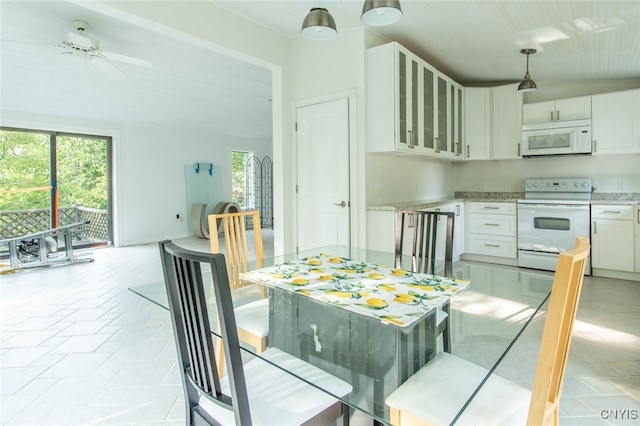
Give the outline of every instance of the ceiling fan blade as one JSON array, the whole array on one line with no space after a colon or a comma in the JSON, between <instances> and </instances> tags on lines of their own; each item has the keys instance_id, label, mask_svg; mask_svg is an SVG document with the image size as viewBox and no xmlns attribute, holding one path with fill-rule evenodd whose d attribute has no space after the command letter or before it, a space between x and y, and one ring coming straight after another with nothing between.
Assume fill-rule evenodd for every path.
<instances>
[{"instance_id":1,"label":"ceiling fan blade","mask_svg":"<svg viewBox=\"0 0 640 426\"><path fill-rule=\"evenodd\" d=\"M69 54L71 52L64 52L59 54L53 55L35 62L33 64L34 66L41 67L47 67L55 64L63 60L65 54Z\"/></svg>"},{"instance_id":2,"label":"ceiling fan blade","mask_svg":"<svg viewBox=\"0 0 640 426\"><path fill-rule=\"evenodd\" d=\"M90 60L91 63L103 72L115 78L121 79L127 76L121 71L113 65L104 59L100 57L91 57Z\"/></svg>"},{"instance_id":3,"label":"ceiling fan blade","mask_svg":"<svg viewBox=\"0 0 640 426\"><path fill-rule=\"evenodd\" d=\"M105 51L101 51L102 55L103 56L109 59L144 67L146 68L153 69L153 63L147 60L142 59L124 55L112 52Z\"/></svg>"}]
</instances>

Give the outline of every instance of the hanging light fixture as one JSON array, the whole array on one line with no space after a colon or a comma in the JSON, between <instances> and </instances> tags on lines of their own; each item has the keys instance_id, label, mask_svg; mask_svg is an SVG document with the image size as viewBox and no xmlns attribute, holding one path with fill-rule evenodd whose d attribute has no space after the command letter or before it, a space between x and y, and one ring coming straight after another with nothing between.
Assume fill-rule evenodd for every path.
<instances>
[{"instance_id":1,"label":"hanging light fixture","mask_svg":"<svg viewBox=\"0 0 640 426\"><path fill-rule=\"evenodd\" d=\"M313 40L329 40L335 38L337 35L337 31L335 21L327 9L323 8L312 8L305 18L302 25L301 34L305 38Z\"/></svg>"},{"instance_id":2,"label":"hanging light fixture","mask_svg":"<svg viewBox=\"0 0 640 426\"><path fill-rule=\"evenodd\" d=\"M536 83L530 78L529 69L529 55L536 53L536 49L528 48L526 49L522 49L520 52L527 55L527 64L526 73L523 80L518 87L518 91L525 92L529 92L537 89Z\"/></svg>"},{"instance_id":3,"label":"hanging light fixture","mask_svg":"<svg viewBox=\"0 0 640 426\"><path fill-rule=\"evenodd\" d=\"M402 12L399 0L365 0L362 12L361 19L365 24L373 26L382 26L391 24L399 20L402 16Z\"/></svg>"}]
</instances>

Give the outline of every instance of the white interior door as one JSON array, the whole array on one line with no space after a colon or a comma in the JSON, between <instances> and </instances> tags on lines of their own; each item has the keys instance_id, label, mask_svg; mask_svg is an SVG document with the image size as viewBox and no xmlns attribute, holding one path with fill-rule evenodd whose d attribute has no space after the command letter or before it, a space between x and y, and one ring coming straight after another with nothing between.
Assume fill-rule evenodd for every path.
<instances>
[{"instance_id":1,"label":"white interior door","mask_svg":"<svg viewBox=\"0 0 640 426\"><path fill-rule=\"evenodd\" d=\"M350 245L349 139L349 110L347 97L326 102L296 108L297 131L296 135L297 149L297 207L298 217L297 242L299 250L335 244Z\"/></svg>"}]
</instances>

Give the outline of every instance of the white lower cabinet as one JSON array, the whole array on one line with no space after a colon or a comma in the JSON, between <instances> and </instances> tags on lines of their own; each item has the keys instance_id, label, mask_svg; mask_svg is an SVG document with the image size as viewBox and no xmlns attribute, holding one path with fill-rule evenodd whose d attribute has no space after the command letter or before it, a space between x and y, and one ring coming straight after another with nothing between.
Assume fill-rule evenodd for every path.
<instances>
[{"instance_id":1,"label":"white lower cabinet","mask_svg":"<svg viewBox=\"0 0 640 426\"><path fill-rule=\"evenodd\" d=\"M629 272L635 272L634 235L634 222L633 218L634 208L630 205L592 205L591 210L591 220L592 267L610 270Z\"/></svg>"},{"instance_id":2,"label":"white lower cabinet","mask_svg":"<svg viewBox=\"0 0 640 426\"><path fill-rule=\"evenodd\" d=\"M517 227L516 206L515 202L466 202L465 230L465 254L469 254L516 259L517 255Z\"/></svg>"}]
</instances>

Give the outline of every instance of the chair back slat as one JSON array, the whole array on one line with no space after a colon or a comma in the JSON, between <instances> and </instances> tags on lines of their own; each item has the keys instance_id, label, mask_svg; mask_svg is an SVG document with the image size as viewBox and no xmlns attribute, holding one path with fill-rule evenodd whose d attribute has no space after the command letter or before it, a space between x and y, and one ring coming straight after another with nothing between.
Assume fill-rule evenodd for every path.
<instances>
[{"instance_id":1,"label":"chair back slat","mask_svg":"<svg viewBox=\"0 0 640 426\"><path fill-rule=\"evenodd\" d=\"M453 258L453 235L455 214L453 212L425 211L402 210L397 212L395 245L396 267L402 268L402 256L410 256L414 272L434 273L435 259L444 261L445 270L444 274L450 277ZM407 252L405 252L406 240L405 232L410 232L410 228L414 230ZM440 220L446 221L444 234L438 230ZM443 254L437 253L440 245L444 246ZM439 239L444 240L439 244Z\"/></svg>"},{"instance_id":2,"label":"chair back slat","mask_svg":"<svg viewBox=\"0 0 640 426\"><path fill-rule=\"evenodd\" d=\"M257 268L262 267L264 256L264 251L259 213L257 210L239 212L218 214L212 214L208 217L210 233L210 245L212 253L220 253L219 243L216 232L210 230L216 230L219 222L224 234L225 253L228 271L231 275L231 282L233 287L242 285L238 274L246 270L251 260L255 260ZM255 259L250 259L249 249L250 247L247 229L247 220L251 220L253 228L253 241L255 249Z\"/></svg>"},{"instance_id":3,"label":"chair back slat","mask_svg":"<svg viewBox=\"0 0 640 426\"><path fill-rule=\"evenodd\" d=\"M237 424L250 425L251 421L248 399L231 292L225 258L222 254L215 254L195 252L180 247L169 241L164 241L159 243L167 293L183 382L188 416L202 415L198 405L200 396L205 393L216 403L229 410L233 410ZM201 264L207 264L211 267L212 282L224 348L231 395L224 394L221 390L209 318ZM192 424L191 419L187 419L187 424Z\"/></svg>"},{"instance_id":4,"label":"chair back slat","mask_svg":"<svg viewBox=\"0 0 640 426\"><path fill-rule=\"evenodd\" d=\"M532 392L530 408L527 422L529 426L548 424L559 424L559 405L564 376L579 299L583 282L586 262L590 252L589 240L584 237L578 237L573 250L559 254L542 339L539 358Z\"/></svg>"}]
</instances>

